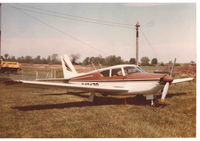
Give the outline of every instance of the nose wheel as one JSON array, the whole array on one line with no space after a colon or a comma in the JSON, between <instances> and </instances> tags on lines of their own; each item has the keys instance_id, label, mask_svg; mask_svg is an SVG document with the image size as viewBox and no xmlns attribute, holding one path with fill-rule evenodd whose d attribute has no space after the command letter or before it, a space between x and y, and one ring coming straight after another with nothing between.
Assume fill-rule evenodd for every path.
<instances>
[{"instance_id":1,"label":"nose wheel","mask_svg":"<svg viewBox=\"0 0 200 141\"><path fill-rule=\"evenodd\" d=\"M153 95L147 95L146 98L146 100L150 100L150 106L154 107L155 106L156 106L158 102L157 98Z\"/></svg>"},{"instance_id":2,"label":"nose wheel","mask_svg":"<svg viewBox=\"0 0 200 141\"><path fill-rule=\"evenodd\" d=\"M153 107L158 106L159 105L158 100L159 99L155 98L151 100L151 104L149 104Z\"/></svg>"}]
</instances>

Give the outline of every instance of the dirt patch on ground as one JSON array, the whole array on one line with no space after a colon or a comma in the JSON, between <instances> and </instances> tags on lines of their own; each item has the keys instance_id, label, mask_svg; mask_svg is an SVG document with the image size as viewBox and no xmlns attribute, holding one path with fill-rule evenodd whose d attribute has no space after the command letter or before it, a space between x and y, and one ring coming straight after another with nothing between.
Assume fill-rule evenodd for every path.
<instances>
[{"instance_id":1,"label":"dirt patch on ground","mask_svg":"<svg viewBox=\"0 0 200 141\"><path fill-rule=\"evenodd\" d=\"M173 72L175 74L184 74L192 76L196 76L196 65L184 64L183 64L179 66L175 66ZM162 71L165 71L170 72L171 68L171 66L169 66L164 70Z\"/></svg>"},{"instance_id":2,"label":"dirt patch on ground","mask_svg":"<svg viewBox=\"0 0 200 141\"><path fill-rule=\"evenodd\" d=\"M22 68L30 68L45 69L62 69L62 65L60 64L32 64L22 63ZM74 65L74 66L78 73L79 72L88 72L94 70L96 69L91 66L86 66L78 65Z\"/></svg>"},{"instance_id":3,"label":"dirt patch on ground","mask_svg":"<svg viewBox=\"0 0 200 141\"><path fill-rule=\"evenodd\" d=\"M30 68L30 67L42 69L47 69L45 68L54 69L60 69L63 67L59 64L32 64L22 63L22 68Z\"/></svg>"},{"instance_id":4,"label":"dirt patch on ground","mask_svg":"<svg viewBox=\"0 0 200 141\"><path fill-rule=\"evenodd\" d=\"M83 73L95 70L92 66L86 66L76 65L74 66L78 73L79 72L85 72Z\"/></svg>"}]
</instances>

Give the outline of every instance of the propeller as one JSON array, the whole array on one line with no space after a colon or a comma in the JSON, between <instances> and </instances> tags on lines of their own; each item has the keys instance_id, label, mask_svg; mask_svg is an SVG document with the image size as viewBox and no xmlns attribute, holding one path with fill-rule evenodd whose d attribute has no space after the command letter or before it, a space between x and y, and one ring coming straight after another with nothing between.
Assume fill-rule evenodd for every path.
<instances>
[{"instance_id":1,"label":"propeller","mask_svg":"<svg viewBox=\"0 0 200 141\"><path fill-rule=\"evenodd\" d=\"M169 87L169 82L167 82L164 87L163 90L161 98L161 102L165 103L164 102L165 98L167 94ZM172 66L170 73L169 77L170 76L172 76L172 71L173 73L174 66L176 62L176 58L175 58L173 63Z\"/></svg>"}]
</instances>

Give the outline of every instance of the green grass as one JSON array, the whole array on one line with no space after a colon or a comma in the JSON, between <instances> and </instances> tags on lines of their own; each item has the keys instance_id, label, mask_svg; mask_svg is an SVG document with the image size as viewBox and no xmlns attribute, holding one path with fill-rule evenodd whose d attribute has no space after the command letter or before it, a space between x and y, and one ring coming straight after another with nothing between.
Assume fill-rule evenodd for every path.
<instances>
[{"instance_id":1,"label":"green grass","mask_svg":"<svg viewBox=\"0 0 200 141\"><path fill-rule=\"evenodd\" d=\"M124 103L124 99L120 97L104 97L100 95L97 95L96 102L92 103L87 102L88 94L73 91L66 93L67 90L63 89L48 88L31 86L27 87L21 84L15 85L6 85L0 84L0 137L41 137L50 138L48 137L82 138L89 137L87 138L112 137L162 137L196 137L196 82L186 82L184 83L178 84L171 87L166 98L166 104L151 108L144 98L128 97L126 106ZM1 78L9 75L0 75Z\"/></svg>"}]
</instances>

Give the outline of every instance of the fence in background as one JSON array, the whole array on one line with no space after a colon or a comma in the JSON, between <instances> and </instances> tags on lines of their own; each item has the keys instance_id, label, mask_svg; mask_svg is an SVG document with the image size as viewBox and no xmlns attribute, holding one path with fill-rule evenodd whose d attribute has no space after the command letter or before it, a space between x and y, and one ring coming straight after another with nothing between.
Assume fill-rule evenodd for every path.
<instances>
[{"instance_id":1,"label":"fence in background","mask_svg":"<svg viewBox=\"0 0 200 141\"><path fill-rule=\"evenodd\" d=\"M9 76L7 77L17 80L32 80L43 79L58 78L63 78L63 74L62 71L58 70L42 71L22 71L24 70L20 71L15 74L5 74Z\"/></svg>"}]
</instances>

